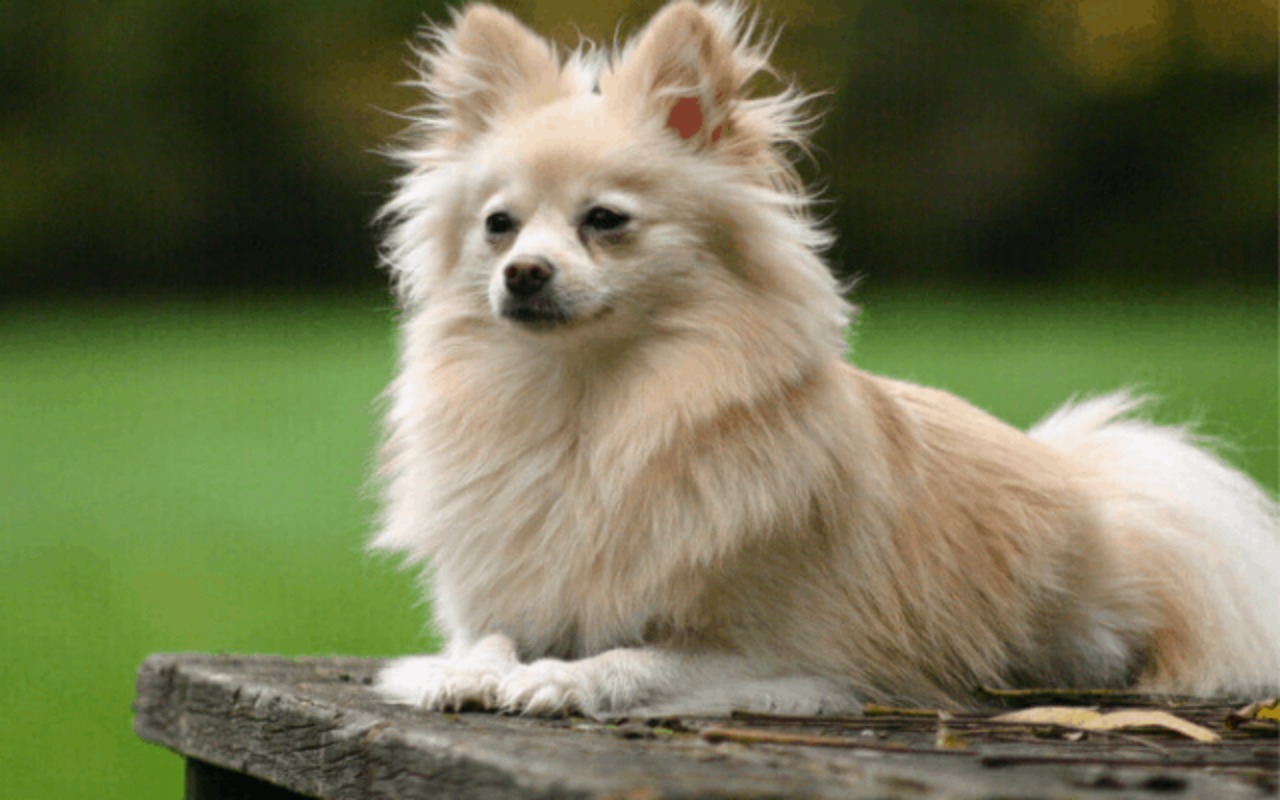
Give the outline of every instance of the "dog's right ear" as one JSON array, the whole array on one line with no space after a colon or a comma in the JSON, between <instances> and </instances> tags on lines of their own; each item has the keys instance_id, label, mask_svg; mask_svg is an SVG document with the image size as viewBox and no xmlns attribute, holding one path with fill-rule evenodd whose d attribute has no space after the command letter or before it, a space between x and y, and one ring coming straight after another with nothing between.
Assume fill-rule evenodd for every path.
<instances>
[{"instance_id":1,"label":"dog's right ear","mask_svg":"<svg viewBox=\"0 0 1280 800\"><path fill-rule=\"evenodd\" d=\"M507 116L529 111L562 95L561 70L552 45L529 30L509 13L484 4L473 4L454 14L452 27L431 29L426 35L429 46L422 51L421 83L431 96L435 114L432 123L439 132L438 146L457 146L490 129Z\"/></svg>"}]
</instances>

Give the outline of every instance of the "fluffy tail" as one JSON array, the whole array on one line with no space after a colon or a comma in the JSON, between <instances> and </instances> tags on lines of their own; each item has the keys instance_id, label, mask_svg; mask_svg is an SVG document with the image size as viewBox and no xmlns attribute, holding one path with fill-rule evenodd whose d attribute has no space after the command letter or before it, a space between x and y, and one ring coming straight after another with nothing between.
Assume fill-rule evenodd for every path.
<instances>
[{"instance_id":1,"label":"fluffy tail","mask_svg":"<svg viewBox=\"0 0 1280 800\"><path fill-rule=\"evenodd\" d=\"M1192 694L1247 693L1280 689L1280 508L1257 484L1204 447L1205 443L1184 427L1165 427L1129 415L1142 407L1142 400L1120 393L1067 405L1029 430L1031 436L1064 452L1078 467L1098 508L1105 531L1133 561L1115 567L1146 575L1134 588L1155 593L1157 608L1150 635L1150 658L1140 683L1149 690Z\"/></svg>"}]
</instances>

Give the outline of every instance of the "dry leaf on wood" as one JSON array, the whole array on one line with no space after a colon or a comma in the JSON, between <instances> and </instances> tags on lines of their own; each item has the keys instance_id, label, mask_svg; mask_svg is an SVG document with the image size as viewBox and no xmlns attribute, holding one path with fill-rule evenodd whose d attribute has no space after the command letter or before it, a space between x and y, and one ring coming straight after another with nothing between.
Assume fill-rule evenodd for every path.
<instances>
[{"instance_id":1,"label":"dry leaf on wood","mask_svg":"<svg viewBox=\"0 0 1280 800\"><path fill-rule=\"evenodd\" d=\"M1212 730L1185 720L1163 711L1143 710L1111 712L1084 726L1088 730L1130 730L1138 728L1160 728L1173 731L1199 742L1217 742L1221 737Z\"/></svg>"},{"instance_id":2,"label":"dry leaf on wood","mask_svg":"<svg viewBox=\"0 0 1280 800\"><path fill-rule=\"evenodd\" d=\"M1053 725L1096 731L1123 731L1146 728L1157 728L1178 733L1199 742L1216 742L1221 738L1217 733L1163 711L1147 710L1117 711L1103 714L1091 709L1057 706L1045 706L1026 709L993 717L995 721Z\"/></svg>"},{"instance_id":3,"label":"dry leaf on wood","mask_svg":"<svg viewBox=\"0 0 1280 800\"><path fill-rule=\"evenodd\" d=\"M937 730L935 737L935 748L945 750L963 750L969 747L967 740L956 732L945 726L940 726Z\"/></svg>"},{"instance_id":4,"label":"dry leaf on wood","mask_svg":"<svg viewBox=\"0 0 1280 800\"><path fill-rule=\"evenodd\" d=\"M1067 706L1039 706L999 715L991 719L1000 722L1021 722L1030 724L1053 725L1082 728L1102 716L1096 709Z\"/></svg>"},{"instance_id":5,"label":"dry leaf on wood","mask_svg":"<svg viewBox=\"0 0 1280 800\"><path fill-rule=\"evenodd\" d=\"M1257 701L1230 713L1225 720L1225 726L1229 729L1235 729L1240 725L1248 722L1257 721L1270 722L1273 726L1280 725L1280 699L1270 698L1265 700Z\"/></svg>"}]
</instances>

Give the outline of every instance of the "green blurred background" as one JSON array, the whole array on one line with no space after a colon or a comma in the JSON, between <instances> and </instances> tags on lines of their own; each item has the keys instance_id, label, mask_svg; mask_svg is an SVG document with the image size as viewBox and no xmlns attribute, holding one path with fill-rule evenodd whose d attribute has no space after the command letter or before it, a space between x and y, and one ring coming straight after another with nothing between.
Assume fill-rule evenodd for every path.
<instances>
[{"instance_id":1,"label":"green blurred background","mask_svg":"<svg viewBox=\"0 0 1280 800\"><path fill-rule=\"evenodd\" d=\"M390 113L413 106L407 39L426 17L441 18L441 4L428 2L161 0L49 3L0 0L0 638L5 724L0 727L0 797L174 797L180 784L180 761L130 734L133 671L148 652L179 650L380 655L432 647L409 575L360 551L375 510L368 485L379 394L393 367L393 308L377 265L373 215L394 175L378 151L404 124ZM828 90L814 157L802 167L827 198L822 210L841 238L832 258L841 273L861 275L856 359L869 369L947 387L1017 424L1027 424L1070 395L1132 385L1162 396L1157 418L1188 419L1232 445L1225 453L1274 491L1277 482L1276 7L1274 0L969 0L770 3L765 12L784 26L775 61L806 88ZM634 30L656 2L509 3L525 19L565 44Z\"/></svg>"}]
</instances>

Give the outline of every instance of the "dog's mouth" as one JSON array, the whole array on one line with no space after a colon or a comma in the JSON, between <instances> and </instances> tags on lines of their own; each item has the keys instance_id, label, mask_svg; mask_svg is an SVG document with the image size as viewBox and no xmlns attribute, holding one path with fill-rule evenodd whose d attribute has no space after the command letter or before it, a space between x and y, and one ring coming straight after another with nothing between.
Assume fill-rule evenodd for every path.
<instances>
[{"instance_id":1,"label":"dog's mouth","mask_svg":"<svg viewBox=\"0 0 1280 800\"><path fill-rule=\"evenodd\" d=\"M573 314L571 310L558 303L540 302L507 302L501 307L500 316L529 331L540 332L559 330L605 317L612 313L612 307L605 306L598 312L585 317Z\"/></svg>"},{"instance_id":2,"label":"dog's mouth","mask_svg":"<svg viewBox=\"0 0 1280 800\"><path fill-rule=\"evenodd\" d=\"M563 326L572 321L572 317L559 308L541 308L521 306L520 307L504 308L502 312L502 316L526 328L539 331L550 330Z\"/></svg>"},{"instance_id":3,"label":"dog's mouth","mask_svg":"<svg viewBox=\"0 0 1280 800\"><path fill-rule=\"evenodd\" d=\"M521 299L508 296L501 306L500 315L526 329L538 331L550 330L564 326L573 321L573 315L564 305L546 298Z\"/></svg>"}]
</instances>

